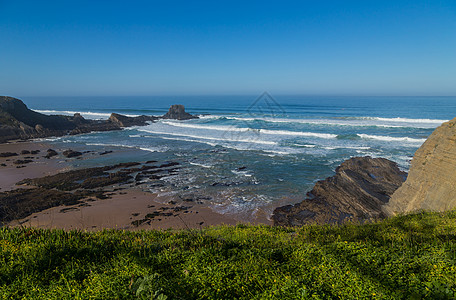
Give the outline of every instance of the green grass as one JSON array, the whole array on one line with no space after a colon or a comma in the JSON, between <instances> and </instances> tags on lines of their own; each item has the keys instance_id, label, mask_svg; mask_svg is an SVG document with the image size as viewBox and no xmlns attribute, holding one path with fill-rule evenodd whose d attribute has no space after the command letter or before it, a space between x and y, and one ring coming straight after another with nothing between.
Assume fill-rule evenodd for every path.
<instances>
[{"instance_id":1,"label":"green grass","mask_svg":"<svg viewBox=\"0 0 456 300\"><path fill-rule=\"evenodd\" d=\"M456 297L456 211L445 213L423 213L392 218L377 224L333 226L307 226L299 228L283 228L264 226L231 226L212 227L201 230L150 231L130 232L113 230L90 233L75 231L0 228L0 299L7 299L175 299L311 299L450 299Z\"/></svg>"}]
</instances>

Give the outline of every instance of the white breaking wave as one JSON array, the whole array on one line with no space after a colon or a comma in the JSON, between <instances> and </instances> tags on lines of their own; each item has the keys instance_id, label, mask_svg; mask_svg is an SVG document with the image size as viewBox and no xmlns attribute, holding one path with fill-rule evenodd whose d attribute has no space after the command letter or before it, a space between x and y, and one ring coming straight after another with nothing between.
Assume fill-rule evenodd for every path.
<instances>
[{"instance_id":1,"label":"white breaking wave","mask_svg":"<svg viewBox=\"0 0 456 300\"><path fill-rule=\"evenodd\" d=\"M165 151L161 148L155 147L139 147L140 150L151 152L163 152Z\"/></svg>"},{"instance_id":2,"label":"white breaking wave","mask_svg":"<svg viewBox=\"0 0 456 300\"><path fill-rule=\"evenodd\" d=\"M397 117L398 118L391 118L373 117L362 117L362 119L368 119L384 121L392 122L411 123L424 123L441 124L441 123L449 121L450 120L434 119L413 119Z\"/></svg>"},{"instance_id":3,"label":"white breaking wave","mask_svg":"<svg viewBox=\"0 0 456 300\"><path fill-rule=\"evenodd\" d=\"M189 164L198 166L206 168L211 168L214 166L210 165L206 165L194 162L189 162Z\"/></svg>"},{"instance_id":4,"label":"white breaking wave","mask_svg":"<svg viewBox=\"0 0 456 300\"><path fill-rule=\"evenodd\" d=\"M283 130L253 129L255 128L242 128L231 126L225 126L219 125L215 126L183 123L172 122L168 121L164 121L163 124L179 127L197 129L204 129L208 130L241 132L250 132L267 134L272 135L283 135L298 136L313 137L329 139L338 137L334 134L321 133L307 132L299 132Z\"/></svg>"},{"instance_id":5,"label":"white breaking wave","mask_svg":"<svg viewBox=\"0 0 456 300\"><path fill-rule=\"evenodd\" d=\"M273 153L276 155L286 155L290 154L297 153L296 151L280 151L273 149L254 148L250 147L243 147L242 145L236 144L223 144L222 146L226 148L230 148L232 149L244 151L251 150L260 151L268 153ZM205 140L189 139L175 136L169 137L165 137L163 136L159 138L170 140L176 140L180 141L193 142L207 144L211 146L216 146L221 144L217 143L216 143ZM285 149L280 149L283 150Z\"/></svg>"},{"instance_id":6,"label":"white breaking wave","mask_svg":"<svg viewBox=\"0 0 456 300\"><path fill-rule=\"evenodd\" d=\"M206 115L199 118L206 119L222 119L235 120L247 122L254 121L262 121L274 123L293 123L315 125L338 126L365 127L371 127L369 126L388 128L420 128L425 129L434 128L449 120L433 119L422 119L396 118L368 117L361 117L343 118L335 120L327 119L303 119L260 117L242 117L230 116L210 115Z\"/></svg>"},{"instance_id":7,"label":"white breaking wave","mask_svg":"<svg viewBox=\"0 0 456 300\"><path fill-rule=\"evenodd\" d=\"M180 141L191 142L202 143L207 144L211 146L216 146L219 144L213 142L205 141L200 140L190 139L179 137L174 136L170 137L166 137L162 136L161 139L170 140L175 140Z\"/></svg>"},{"instance_id":8,"label":"white breaking wave","mask_svg":"<svg viewBox=\"0 0 456 300\"><path fill-rule=\"evenodd\" d=\"M86 143L86 145L93 146L107 146L118 147L133 148L137 148L136 146L120 144L103 143Z\"/></svg>"},{"instance_id":9,"label":"white breaking wave","mask_svg":"<svg viewBox=\"0 0 456 300\"><path fill-rule=\"evenodd\" d=\"M110 117L111 113L104 113L92 112L72 111L68 111L48 110L39 110L31 109L33 110L40 113L48 115L65 115L72 116L76 113L80 113L84 118L91 119L99 120L100 119L107 119ZM139 116L137 115L126 115L124 116L132 117Z\"/></svg>"},{"instance_id":10,"label":"white breaking wave","mask_svg":"<svg viewBox=\"0 0 456 300\"><path fill-rule=\"evenodd\" d=\"M322 133L304 132L298 132L279 130L274 130L260 129L260 133L279 135L286 135L297 136L314 137L328 139L336 138L338 136L335 134Z\"/></svg>"},{"instance_id":11,"label":"white breaking wave","mask_svg":"<svg viewBox=\"0 0 456 300\"><path fill-rule=\"evenodd\" d=\"M181 133L154 131L145 129L139 129L140 131L144 131L149 133L158 134L171 135L187 137L198 139L211 140L215 141L230 142L252 143L271 145L275 145L278 143L271 141L267 141L251 139L234 139L215 137L201 136L189 134Z\"/></svg>"},{"instance_id":12,"label":"white breaking wave","mask_svg":"<svg viewBox=\"0 0 456 300\"><path fill-rule=\"evenodd\" d=\"M370 139L384 141L404 142L417 143L425 143L423 142L427 140L425 139L419 139L407 137L401 137L381 136L373 135L363 134L356 134L361 138L366 139Z\"/></svg>"},{"instance_id":13,"label":"white breaking wave","mask_svg":"<svg viewBox=\"0 0 456 300\"><path fill-rule=\"evenodd\" d=\"M129 145L122 144L118 144L106 143L107 144L99 143L86 143L86 145L91 146L102 146L119 147L128 148L139 149L144 151L155 152L163 152L167 150L163 147L144 147Z\"/></svg>"}]
</instances>

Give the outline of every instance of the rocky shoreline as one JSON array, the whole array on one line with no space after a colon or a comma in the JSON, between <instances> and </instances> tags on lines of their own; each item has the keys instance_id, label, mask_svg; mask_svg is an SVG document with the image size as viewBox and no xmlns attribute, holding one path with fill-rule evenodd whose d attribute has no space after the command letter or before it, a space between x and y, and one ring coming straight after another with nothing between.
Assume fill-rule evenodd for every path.
<instances>
[{"instance_id":1,"label":"rocky shoreline","mask_svg":"<svg viewBox=\"0 0 456 300\"><path fill-rule=\"evenodd\" d=\"M45 115L31 110L20 100L15 98L4 96L0 96L0 143L17 140L25 140L37 138L55 137L88 133L96 131L109 131L120 130L125 127L136 126L144 126L159 119L171 119L184 120L198 118L186 112L183 105L172 105L167 113L162 116L143 116L130 117L114 113L106 120L89 120L82 117L79 113L75 113L74 116L52 115Z\"/></svg>"},{"instance_id":2,"label":"rocky shoreline","mask_svg":"<svg viewBox=\"0 0 456 300\"><path fill-rule=\"evenodd\" d=\"M336 175L317 182L312 190L307 193L308 198L298 204L285 206L276 208L272 216L275 225L288 226L299 226L312 223L321 224L340 224L350 221L363 223L382 219L387 216L383 211L383 207L389 200L392 195L401 185L405 181L407 174L399 169L396 163L383 158L359 157L354 157L343 162L336 170Z\"/></svg>"},{"instance_id":3,"label":"rocky shoreline","mask_svg":"<svg viewBox=\"0 0 456 300\"><path fill-rule=\"evenodd\" d=\"M123 201L127 203L132 199L125 195L140 193L146 203L141 210L132 212L127 220L124 215L122 222L112 222L125 229L146 228L150 227L155 228L163 221L174 219L180 223L181 216L194 215L193 219L199 214L202 208L208 208L208 201L176 195L152 204L149 199L157 197L152 192L143 191L142 187L163 187L162 177L178 174L181 167L179 162L137 161L97 167L71 169L32 178L22 178L9 190L0 191L0 224L11 224L12 220L17 224L26 224L53 209L54 214L75 214L83 210L87 211L95 202L103 202L109 199L123 196ZM325 224L330 223L340 224L349 221L363 222L379 220L386 217L382 210L383 205L387 202L392 194L406 178L406 173L400 170L394 162L380 158L358 157L347 160L336 169L336 175L316 183L315 187L308 193L308 198L300 203L275 208L272 218L274 226L298 226L311 223ZM4 167L20 169L32 166L40 159L46 163L62 163L62 159L69 161L89 159L101 155L116 155L109 151L101 152L89 151L76 151L69 149L37 149L33 150L23 149L16 152L9 151L0 153L0 159ZM218 216L214 224L227 223L235 224L240 221L212 212L208 215ZM201 226L207 222L204 216L189 226ZM86 222L86 227L96 226L90 222ZM171 222L172 226L181 225ZM19 142L16 147L22 147Z\"/></svg>"},{"instance_id":4,"label":"rocky shoreline","mask_svg":"<svg viewBox=\"0 0 456 300\"><path fill-rule=\"evenodd\" d=\"M213 212L203 203L197 199L173 197L159 197L155 194L143 189L144 184L157 186L164 185L160 178L178 173L181 163L174 161L159 162L153 161L120 163L106 166L63 170L50 170L48 175L28 178L28 169L57 164L69 165L65 163L77 160L88 160L99 155L115 155L115 153L94 152L89 150L81 152L61 149L35 150L24 149L14 152L0 152L0 178L19 168L15 162L34 152L34 156L30 156L30 162L24 163L19 169L23 174L22 179L8 186L5 182L0 191L0 225L15 226L30 226L46 228L61 228L95 230L105 228L115 228L132 230L150 228L195 228L223 223L236 225L237 221ZM4 145L18 149L23 148L23 143ZM37 143L25 143L29 147L39 148ZM47 153L56 153L47 159Z\"/></svg>"}]
</instances>

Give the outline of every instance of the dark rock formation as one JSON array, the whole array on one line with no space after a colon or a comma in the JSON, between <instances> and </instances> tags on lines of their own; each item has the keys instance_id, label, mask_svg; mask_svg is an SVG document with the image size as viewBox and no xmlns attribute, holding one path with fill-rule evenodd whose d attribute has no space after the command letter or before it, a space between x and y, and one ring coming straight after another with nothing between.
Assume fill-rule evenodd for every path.
<instances>
[{"instance_id":1,"label":"dark rock formation","mask_svg":"<svg viewBox=\"0 0 456 300\"><path fill-rule=\"evenodd\" d=\"M73 116L51 115L46 115L30 110L21 100L10 97L0 96L0 144L12 140L38 138L53 136L61 136L69 134L74 134L87 133L93 131L97 131L120 130L121 128L117 125L107 121L91 120L85 120L79 113Z\"/></svg>"},{"instance_id":2,"label":"dark rock formation","mask_svg":"<svg viewBox=\"0 0 456 300\"><path fill-rule=\"evenodd\" d=\"M48 148L47 153L44 157L48 159L49 159L54 156L58 155L58 154L55 150L51 149L49 149Z\"/></svg>"},{"instance_id":3,"label":"dark rock formation","mask_svg":"<svg viewBox=\"0 0 456 300\"><path fill-rule=\"evenodd\" d=\"M185 109L183 105L172 105L169 110L163 117L165 119L170 119L185 120L199 118L197 117L192 115L186 112L185 113Z\"/></svg>"},{"instance_id":4,"label":"dark rock formation","mask_svg":"<svg viewBox=\"0 0 456 300\"><path fill-rule=\"evenodd\" d=\"M138 126L142 126L147 125L147 122L152 122L156 121L159 117L149 116L145 116L145 115L134 117L130 117L122 115L116 113L112 113L109 119L109 121L121 127Z\"/></svg>"},{"instance_id":5,"label":"dark rock formation","mask_svg":"<svg viewBox=\"0 0 456 300\"><path fill-rule=\"evenodd\" d=\"M1 154L0 152L0 157L5 157L18 156L18 155L17 153L9 152L2 152Z\"/></svg>"},{"instance_id":6,"label":"dark rock formation","mask_svg":"<svg viewBox=\"0 0 456 300\"><path fill-rule=\"evenodd\" d=\"M33 160L27 159L23 160L17 160L13 161L13 164L19 165L26 164L33 162Z\"/></svg>"},{"instance_id":7,"label":"dark rock formation","mask_svg":"<svg viewBox=\"0 0 456 300\"><path fill-rule=\"evenodd\" d=\"M39 188L32 188L28 189L18 189L6 192L0 192L0 225L13 220L23 218L35 212L43 210L52 207L62 205L71 205L79 203L79 200L84 197L81 195L55 190Z\"/></svg>"},{"instance_id":8,"label":"dark rock formation","mask_svg":"<svg viewBox=\"0 0 456 300\"><path fill-rule=\"evenodd\" d=\"M45 115L31 110L20 100L12 97L0 96L0 144L12 140L49 137L50 136L57 136L81 134L96 131L106 131L119 130L124 127L133 126L143 126L160 118L161 117L146 116L129 117L113 113L108 120L90 120L84 119L78 112L73 116L51 115ZM167 114L161 118L185 120L187 119L198 118L187 113L182 105L173 105Z\"/></svg>"},{"instance_id":9,"label":"dark rock formation","mask_svg":"<svg viewBox=\"0 0 456 300\"><path fill-rule=\"evenodd\" d=\"M82 154L81 152L75 151L70 149L68 150L63 151L63 153L62 153L65 157L69 158L81 156Z\"/></svg>"},{"instance_id":10,"label":"dark rock formation","mask_svg":"<svg viewBox=\"0 0 456 300\"><path fill-rule=\"evenodd\" d=\"M138 175L150 182L158 179L177 170L178 162L170 162L159 165L149 165L150 162L143 163L135 162L129 162L108 166L73 170L38 178L28 179L24 179L16 184L21 185L28 186L28 188L20 188L10 191L4 192L0 192L0 228L3 223L7 223L12 220L24 218L35 212L38 212L51 207L62 205L73 205L89 201L95 197L99 199L107 199L112 192L112 185L130 185ZM120 187L113 191L123 189ZM64 207L63 211L67 211Z\"/></svg>"},{"instance_id":11,"label":"dark rock formation","mask_svg":"<svg viewBox=\"0 0 456 300\"><path fill-rule=\"evenodd\" d=\"M297 226L310 223L322 224L326 223L339 224L349 220L360 222L371 221L387 217L382 211L382 205L388 202L392 194L406 180L406 173L400 170L396 163L383 158L356 157L345 161L336 169L336 174L324 180L317 182L312 190L307 194L308 198L301 203L276 208L272 217L275 225L290 226Z\"/></svg>"}]
</instances>

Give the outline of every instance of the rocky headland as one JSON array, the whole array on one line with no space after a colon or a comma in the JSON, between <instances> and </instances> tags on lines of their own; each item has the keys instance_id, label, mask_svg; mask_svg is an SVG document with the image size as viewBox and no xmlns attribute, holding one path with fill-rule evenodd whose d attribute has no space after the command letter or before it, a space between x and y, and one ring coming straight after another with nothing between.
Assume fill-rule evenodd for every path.
<instances>
[{"instance_id":1,"label":"rocky headland","mask_svg":"<svg viewBox=\"0 0 456 300\"><path fill-rule=\"evenodd\" d=\"M395 162L382 158L356 157L344 161L336 170L336 175L317 182L312 190L307 194L308 198L298 204L279 207L275 209L272 218L275 225L288 226L298 226L311 223L324 224L340 224L347 221L364 222L385 218L386 214L382 210L382 206L387 203L394 192L406 179L406 173L400 170Z\"/></svg>"},{"instance_id":2,"label":"rocky headland","mask_svg":"<svg viewBox=\"0 0 456 300\"><path fill-rule=\"evenodd\" d=\"M124 127L135 126L143 126L150 122L154 122L161 118L183 120L198 118L186 112L183 105L173 105L164 116L144 116L130 117L114 113L106 120L90 120L83 118L78 112L74 116L52 115L45 115L31 110L20 100L12 97L0 96L0 143L3 143L14 140L27 140L27 139L80 134L96 131L105 131L120 130Z\"/></svg>"},{"instance_id":3,"label":"rocky headland","mask_svg":"<svg viewBox=\"0 0 456 300\"><path fill-rule=\"evenodd\" d=\"M393 215L399 213L403 214L421 210L442 211L454 209L456 205L456 117L452 120L444 123L434 131L420 148L416 152L412 161L408 177L404 184L393 194L390 201L384 208L385 212L389 215Z\"/></svg>"}]
</instances>

